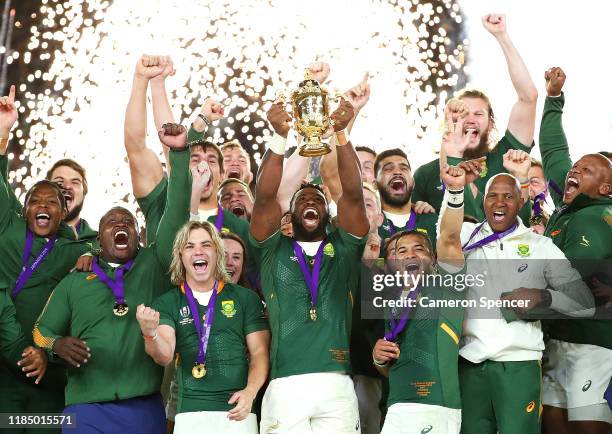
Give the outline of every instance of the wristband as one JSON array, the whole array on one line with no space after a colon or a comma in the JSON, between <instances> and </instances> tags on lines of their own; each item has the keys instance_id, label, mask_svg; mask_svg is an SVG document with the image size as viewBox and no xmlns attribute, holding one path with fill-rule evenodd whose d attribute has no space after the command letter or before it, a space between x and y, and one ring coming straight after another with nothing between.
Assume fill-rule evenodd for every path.
<instances>
[{"instance_id":1,"label":"wristband","mask_svg":"<svg viewBox=\"0 0 612 434\"><path fill-rule=\"evenodd\" d=\"M519 181L521 188L521 189L528 188L530 186L530 182L528 178L527 180L523 181Z\"/></svg>"},{"instance_id":2,"label":"wristband","mask_svg":"<svg viewBox=\"0 0 612 434\"><path fill-rule=\"evenodd\" d=\"M154 332L156 333L152 336L146 335L147 334L142 334L142 336L145 341L145 342L150 341L154 341L156 340L158 336L157 331Z\"/></svg>"},{"instance_id":3,"label":"wristband","mask_svg":"<svg viewBox=\"0 0 612 434\"><path fill-rule=\"evenodd\" d=\"M285 153L285 150L287 142L287 138L285 138L276 133L275 132L269 144L268 150L269 149L276 154L284 157Z\"/></svg>"},{"instance_id":4,"label":"wristband","mask_svg":"<svg viewBox=\"0 0 612 434\"><path fill-rule=\"evenodd\" d=\"M335 218L338 214L337 204L333 200L328 204L329 216L331 218Z\"/></svg>"},{"instance_id":5,"label":"wristband","mask_svg":"<svg viewBox=\"0 0 612 434\"><path fill-rule=\"evenodd\" d=\"M552 295L549 291L545 289L541 289L540 291L542 296L542 301L540 305L542 307L550 307L552 303Z\"/></svg>"},{"instance_id":6,"label":"wristband","mask_svg":"<svg viewBox=\"0 0 612 434\"><path fill-rule=\"evenodd\" d=\"M189 221L194 221L199 222L200 220L200 215L198 213L194 213L190 212L190 217Z\"/></svg>"},{"instance_id":7,"label":"wristband","mask_svg":"<svg viewBox=\"0 0 612 434\"><path fill-rule=\"evenodd\" d=\"M210 127L211 123L209 119L204 115L201 113L200 113L196 116L199 117L206 125L206 127Z\"/></svg>"},{"instance_id":8,"label":"wristband","mask_svg":"<svg viewBox=\"0 0 612 434\"><path fill-rule=\"evenodd\" d=\"M453 190L447 189L445 193L445 197L447 205L451 208L461 208L464 204L464 189L458 190Z\"/></svg>"},{"instance_id":9,"label":"wristband","mask_svg":"<svg viewBox=\"0 0 612 434\"><path fill-rule=\"evenodd\" d=\"M339 146L344 146L348 144L349 142L349 140L344 130L339 131L335 132L335 135Z\"/></svg>"},{"instance_id":10,"label":"wristband","mask_svg":"<svg viewBox=\"0 0 612 434\"><path fill-rule=\"evenodd\" d=\"M378 361L374 356L373 358L373 362L376 366L383 367L387 365L389 363L387 362L382 362Z\"/></svg>"}]
</instances>

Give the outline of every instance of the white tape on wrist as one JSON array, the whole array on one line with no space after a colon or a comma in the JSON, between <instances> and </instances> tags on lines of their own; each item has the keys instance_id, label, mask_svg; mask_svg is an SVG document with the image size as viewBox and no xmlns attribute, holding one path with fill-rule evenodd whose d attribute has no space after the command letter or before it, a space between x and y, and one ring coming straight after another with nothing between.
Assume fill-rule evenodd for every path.
<instances>
[{"instance_id":1,"label":"white tape on wrist","mask_svg":"<svg viewBox=\"0 0 612 434\"><path fill-rule=\"evenodd\" d=\"M287 139L279 135L280 134L275 133L269 143L269 149L276 154L284 156L285 154L285 150L287 142Z\"/></svg>"},{"instance_id":2,"label":"white tape on wrist","mask_svg":"<svg viewBox=\"0 0 612 434\"><path fill-rule=\"evenodd\" d=\"M329 214L330 218L335 218L338 214L337 204L333 201L331 201L328 206L329 210Z\"/></svg>"},{"instance_id":3,"label":"white tape on wrist","mask_svg":"<svg viewBox=\"0 0 612 434\"><path fill-rule=\"evenodd\" d=\"M454 208L461 208L464 203L464 189L458 190L452 190L447 188L445 192L445 197L444 199L449 207Z\"/></svg>"}]
</instances>

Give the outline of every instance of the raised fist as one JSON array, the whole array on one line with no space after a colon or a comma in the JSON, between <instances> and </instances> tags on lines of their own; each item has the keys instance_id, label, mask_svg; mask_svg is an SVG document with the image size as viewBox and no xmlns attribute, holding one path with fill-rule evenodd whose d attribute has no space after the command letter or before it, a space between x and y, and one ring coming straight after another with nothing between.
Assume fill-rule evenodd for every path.
<instances>
[{"instance_id":1,"label":"raised fist","mask_svg":"<svg viewBox=\"0 0 612 434\"><path fill-rule=\"evenodd\" d=\"M312 62L308 67L308 69L311 73L314 79L321 85L326 81L330 73L330 67L328 63L324 62Z\"/></svg>"},{"instance_id":2,"label":"raised fist","mask_svg":"<svg viewBox=\"0 0 612 434\"><path fill-rule=\"evenodd\" d=\"M471 160L463 161L458 165L465 173L466 180L465 181L466 184L470 184L480 177L480 175L483 170L483 165L486 161L486 157L479 157L481 158Z\"/></svg>"},{"instance_id":3,"label":"raised fist","mask_svg":"<svg viewBox=\"0 0 612 434\"><path fill-rule=\"evenodd\" d=\"M211 98L207 98L204 103L202 107L201 113L210 121L208 122L213 122L220 119L224 117L224 106L215 100Z\"/></svg>"},{"instance_id":4,"label":"raised fist","mask_svg":"<svg viewBox=\"0 0 612 434\"><path fill-rule=\"evenodd\" d=\"M184 149L186 145L187 136L187 132L186 128L179 124L171 123L165 123L162 127L158 134L160 141L166 146L172 149L179 150Z\"/></svg>"},{"instance_id":5,"label":"raised fist","mask_svg":"<svg viewBox=\"0 0 612 434\"><path fill-rule=\"evenodd\" d=\"M369 74L366 72L365 76L359 84L353 87L347 91L343 96L352 104L355 111L356 112L360 111L367 103L370 97L370 86L368 82Z\"/></svg>"},{"instance_id":6,"label":"raised fist","mask_svg":"<svg viewBox=\"0 0 612 434\"><path fill-rule=\"evenodd\" d=\"M140 304L137 308L136 314L136 318L140 326L143 335L149 336L151 337L155 335L159 323L160 313L151 308L143 305L145 304Z\"/></svg>"},{"instance_id":7,"label":"raised fist","mask_svg":"<svg viewBox=\"0 0 612 434\"><path fill-rule=\"evenodd\" d=\"M504 14L487 14L482 19L483 26L493 35L497 37L506 33L506 18Z\"/></svg>"},{"instance_id":8,"label":"raised fist","mask_svg":"<svg viewBox=\"0 0 612 434\"><path fill-rule=\"evenodd\" d=\"M469 111L466 104L461 100L457 98L451 98L447 103L445 109L445 117L448 123L447 128L451 123L455 123L467 116Z\"/></svg>"},{"instance_id":9,"label":"raised fist","mask_svg":"<svg viewBox=\"0 0 612 434\"><path fill-rule=\"evenodd\" d=\"M506 170L511 174L519 179L519 181L523 182L528 179L528 174L530 167L531 163L529 154L527 152L520 150L512 149L503 154L503 165Z\"/></svg>"},{"instance_id":10,"label":"raised fist","mask_svg":"<svg viewBox=\"0 0 612 434\"><path fill-rule=\"evenodd\" d=\"M462 168L458 166L453 166L445 165L441 168L441 172L440 176L442 181L447 188L451 190L460 190L464 188L466 184L466 172Z\"/></svg>"},{"instance_id":11,"label":"raised fist","mask_svg":"<svg viewBox=\"0 0 612 434\"><path fill-rule=\"evenodd\" d=\"M563 70L559 67L552 67L545 72L546 88L548 96L560 96L561 92L566 79L566 76Z\"/></svg>"},{"instance_id":12,"label":"raised fist","mask_svg":"<svg viewBox=\"0 0 612 434\"><path fill-rule=\"evenodd\" d=\"M201 161L197 166L191 167L192 179L192 189L195 191L203 191L207 187L211 180L211 176L212 176L210 168L206 161Z\"/></svg>"},{"instance_id":13,"label":"raised fist","mask_svg":"<svg viewBox=\"0 0 612 434\"><path fill-rule=\"evenodd\" d=\"M354 116L354 109L352 105L349 101L344 98L341 98L341 101L338 107L332 114L330 118L333 122L333 127L334 131L341 131L345 129Z\"/></svg>"},{"instance_id":14,"label":"raised fist","mask_svg":"<svg viewBox=\"0 0 612 434\"><path fill-rule=\"evenodd\" d=\"M0 97L0 138L8 138L8 134L14 125L17 120L18 116L17 110L15 106L15 86L11 85L8 97L6 96Z\"/></svg>"},{"instance_id":15,"label":"raised fist","mask_svg":"<svg viewBox=\"0 0 612 434\"><path fill-rule=\"evenodd\" d=\"M143 55L138 61L136 65L135 75L149 80L163 73L166 65L163 62L163 56L159 56Z\"/></svg>"},{"instance_id":16,"label":"raised fist","mask_svg":"<svg viewBox=\"0 0 612 434\"><path fill-rule=\"evenodd\" d=\"M153 77L152 80L157 81L161 81L165 80L169 76L174 75L176 71L175 71L172 60L170 56L157 56L159 61L159 66L161 66L162 70L160 74Z\"/></svg>"},{"instance_id":17,"label":"raised fist","mask_svg":"<svg viewBox=\"0 0 612 434\"><path fill-rule=\"evenodd\" d=\"M267 113L267 118L276 133L281 136L286 138L290 129L290 123L292 119L290 115L286 111L283 103L279 102L273 104Z\"/></svg>"}]
</instances>

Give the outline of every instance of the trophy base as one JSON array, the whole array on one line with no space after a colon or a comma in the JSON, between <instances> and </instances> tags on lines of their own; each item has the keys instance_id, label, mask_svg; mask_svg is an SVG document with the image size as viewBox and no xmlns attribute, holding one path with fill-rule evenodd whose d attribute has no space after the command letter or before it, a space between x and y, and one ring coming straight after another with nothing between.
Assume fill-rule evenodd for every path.
<instances>
[{"instance_id":1,"label":"trophy base","mask_svg":"<svg viewBox=\"0 0 612 434\"><path fill-rule=\"evenodd\" d=\"M301 146L299 152L299 156L310 157L316 157L325 155L331 152L331 148L325 143L321 142L320 137L311 137L309 141Z\"/></svg>"}]
</instances>

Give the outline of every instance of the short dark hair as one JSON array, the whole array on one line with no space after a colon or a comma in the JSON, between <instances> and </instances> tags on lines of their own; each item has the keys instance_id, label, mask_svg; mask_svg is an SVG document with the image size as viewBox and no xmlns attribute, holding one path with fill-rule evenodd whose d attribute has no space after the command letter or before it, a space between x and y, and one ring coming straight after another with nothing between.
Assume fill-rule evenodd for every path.
<instances>
[{"instance_id":1,"label":"short dark hair","mask_svg":"<svg viewBox=\"0 0 612 434\"><path fill-rule=\"evenodd\" d=\"M248 185L243 181L237 178L228 178L224 180L223 180L219 186L218 193L220 199L222 189L231 184L234 183L238 184L243 187L252 200L254 200L253 194L252 193Z\"/></svg>"},{"instance_id":2,"label":"short dark hair","mask_svg":"<svg viewBox=\"0 0 612 434\"><path fill-rule=\"evenodd\" d=\"M222 176L224 172L224 167L223 162L224 158L221 149L217 145L211 142L204 140L198 140L189 143L190 152L195 148L201 148L205 152L209 148L213 149L217 155L219 163L220 169Z\"/></svg>"},{"instance_id":3,"label":"short dark hair","mask_svg":"<svg viewBox=\"0 0 612 434\"><path fill-rule=\"evenodd\" d=\"M28 190L25 196L23 212L25 213L26 208L29 200L33 192L38 188L42 186L48 186L54 189L58 196L62 209L67 210L67 206L66 201L61 188L57 183L46 179L37 182Z\"/></svg>"},{"instance_id":4,"label":"short dark hair","mask_svg":"<svg viewBox=\"0 0 612 434\"><path fill-rule=\"evenodd\" d=\"M61 159L55 162L47 172L46 177L47 180L52 180L52 175L55 170L59 167L68 167L76 171L81 177L83 181L83 185L84 195L86 195L88 191L88 185L85 168L75 161L66 157L65 159Z\"/></svg>"},{"instance_id":5,"label":"short dark hair","mask_svg":"<svg viewBox=\"0 0 612 434\"><path fill-rule=\"evenodd\" d=\"M238 235L232 232L220 232L220 236L221 240L228 239L238 242L241 246L243 251L243 262L241 270L240 278L238 282L238 285L251 289L253 289L249 283L247 276L246 263L247 265L247 251L245 243Z\"/></svg>"},{"instance_id":6,"label":"short dark hair","mask_svg":"<svg viewBox=\"0 0 612 434\"><path fill-rule=\"evenodd\" d=\"M356 146L355 149L356 152L365 152L370 154L375 158L377 157L377 153L372 149L366 146Z\"/></svg>"},{"instance_id":7,"label":"short dark hair","mask_svg":"<svg viewBox=\"0 0 612 434\"><path fill-rule=\"evenodd\" d=\"M395 233L385 244L385 258L386 260L389 251L389 247L392 243L396 243L402 238L408 236L416 235L422 238L424 242L432 257L435 258L436 256L432 243L429 237L426 233L416 230L412 230L408 231L400 231Z\"/></svg>"},{"instance_id":8,"label":"short dark hair","mask_svg":"<svg viewBox=\"0 0 612 434\"><path fill-rule=\"evenodd\" d=\"M410 163L407 156L405 152L398 148L389 149L384 151L377 155L375 160L374 167L374 174L377 178L379 168L381 161L388 157L395 156L399 156L405 158L410 168Z\"/></svg>"},{"instance_id":9,"label":"short dark hair","mask_svg":"<svg viewBox=\"0 0 612 434\"><path fill-rule=\"evenodd\" d=\"M318 190L325 197L327 202L327 198L324 191L320 185L308 182L303 182L293 195L290 201L289 207L290 213L293 208L294 201L299 192L306 188L312 188Z\"/></svg>"},{"instance_id":10,"label":"short dark hair","mask_svg":"<svg viewBox=\"0 0 612 434\"><path fill-rule=\"evenodd\" d=\"M101 217L99 221L99 228L101 228L103 220L112 212L120 210L125 212L131 216L134 220L135 224L135 227L138 233L138 221L135 215L130 211L126 208L121 206L114 206L105 212Z\"/></svg>"}]
</instances>

